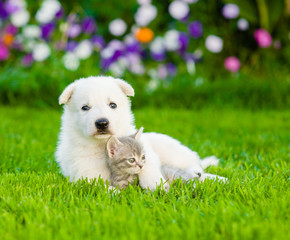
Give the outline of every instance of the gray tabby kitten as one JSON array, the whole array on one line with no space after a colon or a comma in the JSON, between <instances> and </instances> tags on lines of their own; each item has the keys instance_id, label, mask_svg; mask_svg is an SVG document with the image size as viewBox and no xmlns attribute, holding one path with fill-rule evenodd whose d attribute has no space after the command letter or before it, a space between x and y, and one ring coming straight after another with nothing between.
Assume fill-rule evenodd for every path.
<instances>
[{"instance_id":1,"label":"gray tabby kitten","mask_svg":"<svg viewBox=\"0 0 290 240\"><path fill-rule=\"evenodd\" d=\"M139 141L141 135L143 131L143 126L133 136L118 138L112 136L109 140L107 144L108 161L108 165L111 172L111 185L115 187L117 186L121 189L126 187L130 184L133 184L138 175L141 171L145 164L145 157L142 145ZM179 178L183 181L188 181L188 180L200 177L200 174L196 175L193 175L181 169L167 165L163 165L161 169L163 177L171 183L174 180Z\"/></svg>"},{"instance_id":2,"label":"gray tabby kitten","mask_svg":"<svg viewBox=\"0 0 290 240\"><path fill-rule=\"evenodd\" d=\"M143 131L143 126L132 136L117 138L112 136L107 143L108 165L111 172L111 185L115 187L117 186L121 189L126 187L130 184L133 184L138 175L141 171L144 166L145 162L145 157L142 145L139 141L141 135Z\"/></svg>"}]
</instances>

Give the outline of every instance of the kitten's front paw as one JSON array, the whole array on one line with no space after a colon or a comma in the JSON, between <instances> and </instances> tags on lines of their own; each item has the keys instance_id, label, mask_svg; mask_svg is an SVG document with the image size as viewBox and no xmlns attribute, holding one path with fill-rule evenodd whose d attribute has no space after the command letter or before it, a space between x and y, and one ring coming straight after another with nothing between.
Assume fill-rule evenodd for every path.
<instances>
[{"instance_id":1,"label":"kitten's front paw","mask_svg":"<svg viewBox=\"0 0 290 240\"><path fill-rule=\"evenodd\" d=\"M108 188L106 190L107 193L110 193L115 194L120 193L120 190L117 188L113 186L108 186Z\"/></svg>"},{"instance_id":2,"label":"kitten's front paw","mask_svg":"<svg viewBox=\"0 0 290 240\"><path fill-rule=\"evenodd\" d=\"M168 192L170 188L170 184L168 182L164 182L166 183L163 183L163 187L164 191Z\"/></svg>"}]
</instances>

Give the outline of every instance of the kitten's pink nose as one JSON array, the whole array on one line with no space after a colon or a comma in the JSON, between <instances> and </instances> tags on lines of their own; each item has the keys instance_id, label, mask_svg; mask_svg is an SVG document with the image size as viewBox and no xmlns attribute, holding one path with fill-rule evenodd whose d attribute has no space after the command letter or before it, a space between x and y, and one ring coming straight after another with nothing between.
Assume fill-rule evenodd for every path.
<instances>
[{"instance_id":1,"label":"kitten's pink nose","mask_svg":"<svg viewBox=\"0 0 290 240\"><path fill-rule=\"evenodd\" d=\"M139 168L142 169L144 165L138 164Z\"/></svg>"}]
</instances>

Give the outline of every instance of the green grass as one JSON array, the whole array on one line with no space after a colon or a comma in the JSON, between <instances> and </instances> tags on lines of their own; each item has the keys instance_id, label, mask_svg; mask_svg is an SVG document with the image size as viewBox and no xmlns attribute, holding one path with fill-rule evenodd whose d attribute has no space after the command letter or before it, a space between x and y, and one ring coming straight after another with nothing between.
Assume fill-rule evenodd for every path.
<instances>
[{"instance_id":1,"label":"green grass","mask_svg":"<svg viewBox=\"0 0 290 240\"><path fill-rule=\"evenodd\" d=\"M175 137L191 148L199 152L202 157L214 154L221 159L220 167L210 167L209 172L228 177L230 181L226 184L209 181L197 185L195 189L189 184L183 184L179 182L166 193L160 190L153 193L144 191L136 187L130 187L115 195L106 192L102 182L92 185L85 182L71 183L60 174L54 159L54 153L60 121L60 112L52 110L39 110L27 108L0 107L1 124L0 129L0 239L138 239L289 239L289 213L290 206L288 145L289 141L289 111L257 111L225 109L182 110L162 109L140 109L135 111L137 127L144 126L146 131L158 131Z\"/></svg>"}]
</instances>

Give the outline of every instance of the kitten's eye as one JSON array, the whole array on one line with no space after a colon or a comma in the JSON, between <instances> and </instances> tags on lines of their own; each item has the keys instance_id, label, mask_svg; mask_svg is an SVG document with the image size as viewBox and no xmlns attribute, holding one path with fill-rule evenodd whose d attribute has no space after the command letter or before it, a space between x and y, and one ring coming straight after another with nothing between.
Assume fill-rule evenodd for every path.
<instances>
[{"instance_id":1,"label":"kitten's eye","mask_svg":"<svg viewBox=\"0 0 290 240\"><path fill-rule=\"evenodd\" d=\"M142 160L145 160L145 155L143 155L142 158Z\"/></svg>"},{"instance_id":2,"label":"kitten's eye","mask_svg":"<svg viewBox=\"0 0 290 240\"><path fill-rule=\"evenodd\" d=\"M128 162L132 164L133 162L134 164L135 160L134 158L130 158L129 160L128 158Z\"/></svg>"},{"instance_id":3,"label":"kitten's eye","mask_svg":"<svg viewBox=\"0 0 290 240\"><path fill-rule=\"evenodd\" d=\"M85 105L81 108L83 111L87 111L90 110L90 107L86 105Z\"/></svg>"},{"instance_id":4,"label":"kitten's eye","mask_svg":"<svg viewBox=\"0 0 290 240\"><path fill-rule=\"evenodd\" d=\"M109 104L110 108L115 109L117 108L117 104L112 102Z\"/></svg>"}]
</instances>

